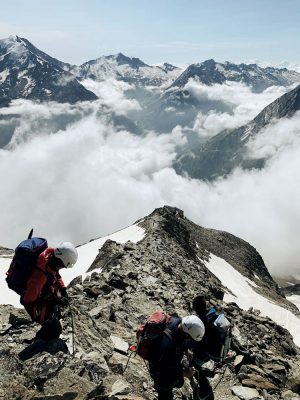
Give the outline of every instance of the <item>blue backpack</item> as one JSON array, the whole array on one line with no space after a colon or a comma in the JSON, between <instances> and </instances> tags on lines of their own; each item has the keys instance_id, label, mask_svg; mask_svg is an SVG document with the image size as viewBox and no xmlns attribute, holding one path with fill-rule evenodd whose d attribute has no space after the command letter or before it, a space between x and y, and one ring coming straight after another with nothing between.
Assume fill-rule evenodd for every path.
<instances>
[{"instance_id":1,"label":"blue backpack","mask_svg":"<svg viewBox=\"0 0 300 400\"><path fill-rule=\"evenodd\" d=\"M23 241L16 247L14 256L9 268L5 275L7 275L6 280L8 287L14 291L19 295L23 295L26 288L28 278L29 278L34 267L36 267L38 257L48 246L46 239L37 237L31 237L33 231L31 231L27 239Z\"/></svg>"}]
</instances>

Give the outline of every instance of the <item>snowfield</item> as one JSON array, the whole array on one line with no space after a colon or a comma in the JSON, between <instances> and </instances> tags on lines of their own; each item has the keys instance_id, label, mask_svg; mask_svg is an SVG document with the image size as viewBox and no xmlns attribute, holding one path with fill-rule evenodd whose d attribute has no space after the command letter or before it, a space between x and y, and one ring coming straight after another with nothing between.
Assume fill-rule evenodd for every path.
<instances>
[{"instance_id":1,"label":"snowfield","mask_svg":"<svg viewBox=\"0 0 300 400\"><path fill-rule=\"evenodd\" d=\"M300 347L300 318L296 316L288 310L273 303L264 297L256 293L252 288L258 285L246 278L224 260L212 254L210 254L210 261L205 265L222 283L226 287L234 294L225 293L224 299L225 303L234 302L242 309L247 310L251 307L260 310L262 316L267 316L280 325L287 329L291 334L296 345Z\"/></svg>"},{"instance_id":2,"label":"snowfield","mask_svg":"<svg viewBox=\"0 0 300 400\"><path fill-rule=\"evenodd\" d=\"M116 232L110 235L97 239L96 239L78 247L78 260L74 268L68 270L66 269L61 270L61 274L66 285L67 285L75 278L81 275L84 280L88 276L93 272L100 272L100 270L95 270L90 273L86 273L92 263L95 259L98 254L99 250L108 239L112 240L118 243L125 243L129 241L136 243L143 239L145 235L145 230L137 225L133 225L121 230Z\"/></svg>"},{"instance_id":3,"label":"snowfield","mask_svg":"<svg viewBox=\"0 0 300 400\"><path fill-rule=\"evenodd\" d=\"M293 295L288 297L287 296L287 300L288 300L297 306L300 311L300 295Z\"/></svg>"}]
</instances>

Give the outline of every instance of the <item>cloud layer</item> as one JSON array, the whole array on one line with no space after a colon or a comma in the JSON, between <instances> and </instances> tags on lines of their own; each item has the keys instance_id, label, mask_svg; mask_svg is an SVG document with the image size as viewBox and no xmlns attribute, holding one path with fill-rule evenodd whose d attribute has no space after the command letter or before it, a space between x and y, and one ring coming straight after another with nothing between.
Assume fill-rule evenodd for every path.
<instances>
[{"instance_id":1,"label":"cloud layer","mask_svg":"<svg viewBox=\"0 0 300 400\"><path fill-rule=\"evenodd\" d=\"M222 103L232 111L224 112L216 110L212 110L207 113L199 112L194 122L193 130L201 137L207 138L215 135L225 129L233 129L243 125L251 120L265 107L288 90L287 88L279 86L271 86L261 93L253 93L250 87L240 82L227 82L223 84L216 84L212 86L207 86L191 78L185 88L200 101L217 101Z\"/></svg>"},{"instance_id":2,"label":"cloud layer","mask_svg":"<svg viewBox=\"0 0 300 400\"><path fill-rule=\"evenodd\" d=\"M21 115L11 144L7 150L0 150L0 179L1 183L0 200L0 216L1 222L0 245L13 247L26 236L33 226L36 235L47 236L52 245L61 240L69 240L79 244L122 228L151 212L154 208L169 204L183 209L187 217L203 226L228 231L250 242L259 251L272 274L299 273L300 250L298 240L300 233L300 219L298 210L300 202L299 175L300 164L299 113L292 119L279 121L262 132L258 139L249 144L249 153L268 156L268 163L263 171L236 171L229 177L210 184L178 176L171 166L176 154L176 148L184 145L185 139L179 126L169 134L159 135L153 132L140 137L123 130L118 132L108 120L103 104L95 102L93 106L84 104L74 106L57 104L41 105L19 100L15 102L10 110L2 109L0 114L11 112ZM226 90L230 93L227 98L238 108L250 110L257 95L258 108L265 104L267 96L276 96L276 90L253 96L248 92L248 103L240 92L241 88L226 88L219 94L220 88L214 88L205 95L225 98ZM128 103L117 97L109 106L126 114ZM212 122L207 134L215 128L216 122Z\"/></svg>"}]
</instances>

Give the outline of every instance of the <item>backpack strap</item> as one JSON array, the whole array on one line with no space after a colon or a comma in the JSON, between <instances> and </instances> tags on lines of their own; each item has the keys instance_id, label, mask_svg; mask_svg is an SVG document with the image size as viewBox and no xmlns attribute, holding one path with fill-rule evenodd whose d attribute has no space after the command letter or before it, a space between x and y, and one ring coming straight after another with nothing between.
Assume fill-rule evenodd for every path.
<instances>
[{"instance_id":1,"label":"backpack strap","mask_svg":"<svg viewBox=\"0 0 300 400\"><path fill-rule=\"evenodd\" d=\"M217 319L218 315L219 315L214 307L210 307L207 311L205 315L206 321L211 324L212 323Z\"/></svg>"},{"instance_id":2,"label":"backpack strap","mask_svg":"<svg viewBox=\"0 0 300 400\"><path fill-rule=\"evenodd\" d=\"M168 328L166 328L163 333L165 335L171 340L173 339L172 336L171 330Z\"/></svg>"},{"instance_id":3,"label":"backpack strap","mask_svg":"<svg viewBox=\"0 0 300 400\"><path fill-rule=\"evenodd\" d=\"M163 335L166 335L171 342L173 339L171 330L168 328L166 328L163 333ZM167 349L165 349L161 356L159 360L160 363L163 358L165 354L166 350Z\"/></svg>"}]
</instances>

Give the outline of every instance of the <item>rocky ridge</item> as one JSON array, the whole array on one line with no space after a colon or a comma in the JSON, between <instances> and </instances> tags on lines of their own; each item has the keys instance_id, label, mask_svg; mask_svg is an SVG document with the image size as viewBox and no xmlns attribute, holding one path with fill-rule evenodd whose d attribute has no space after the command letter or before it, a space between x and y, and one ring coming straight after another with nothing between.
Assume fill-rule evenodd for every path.
<instances>
[{"instance_id":1,"label":"rocky ridge","mask_svg":"<svg viewBox=\"0 0 300 400\"><path fill-rule=\"evenodd\" d=\"M255 92L260 92L271 86L288 86L292 84L300 82L300 74L295 71L290 71L285 68L261 67L256 64L235 64L230 62L220 63L212 59L199 63L190 65L173 83L171 87L180 87L182 88L188 83L189 79L196 79L206 85L218 84L222 84L227 81L240 82L252 87Z\"/></svg>"},{"instance_id":2,"label":"rocky ridge","mask_svg":"<svg viewBox=\"0 0 300 400\"><path fill-rule=\"evenodd\" d=\"M68 289L72 302L71 310L65 310L64 337L72 354L72 322L74 326L75 350L74 355L58 352L55 346L23 363L15 355L25 346L24 340L34 336L37 326L32 325L24 311L10 306L0 306L0 332L2 340L0 346L0 398L42 400L99 399L120 400L155 399L155 393L145 365L139 357L132 357L128 363L128 345L134 343L135 330L148 314L159 309L183 316L190 312L190 303L194 295L203 294L211 304L225 311L233 326L232 347L238 354L233 363L220 369L212 380L216 400L261 399L295 400L300 398L300 363L299 350L294 344L288 331L275 323L269 318L262 317L257 310L242 311L235 303L225 304L222 300L226 287L204 266L212 253L225 259L249 277L258 276L265 292L276 301L288 304L269 274L260 256L253 247L244 241L227 233L200 227L185 218L181 210L165 206L137 223L146 230L144 239L135 244L131 242L120 244L110 240L105 242L89 269L91 276L82 281L81 276L72 281ZM176 391L176 399L190 398L191 392L188 380L182 390Z\"/></svg>"}]
</instances>

